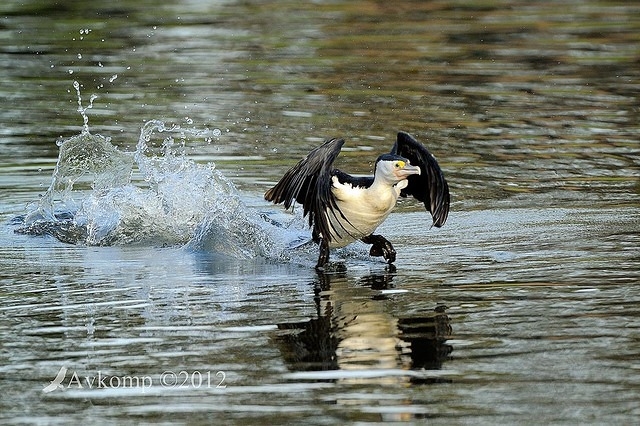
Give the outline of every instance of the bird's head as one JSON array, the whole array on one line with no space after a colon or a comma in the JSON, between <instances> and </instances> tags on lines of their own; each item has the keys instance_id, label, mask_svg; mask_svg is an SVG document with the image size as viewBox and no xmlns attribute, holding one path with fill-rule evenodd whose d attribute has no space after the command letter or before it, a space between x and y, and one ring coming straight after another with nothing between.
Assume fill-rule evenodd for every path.
<instances>
[{"instance_id":1,"label":"bird's head","mask_svg":"<svg viewBox=\"0 0 640 426\"><path fill-rule=\"evenodd\" d=\"M412 166L406 158L397 155L389 154L384 154L377 159L374 174L376 180L381 179L390 184L394 185L406 179L411 175L422 173L420 167Z\"/></svg>"}]
</instances>

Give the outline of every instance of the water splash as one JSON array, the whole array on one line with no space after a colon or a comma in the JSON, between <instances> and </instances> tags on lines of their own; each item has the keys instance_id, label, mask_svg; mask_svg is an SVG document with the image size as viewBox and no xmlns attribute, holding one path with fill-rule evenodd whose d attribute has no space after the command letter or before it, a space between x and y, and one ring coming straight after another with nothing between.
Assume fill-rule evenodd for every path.
<instances>
[{"instance_id":1,"label":"water splash","mask_svg":"<svg viewBox=\"0 0 640 426\"><path fill-rule=\"evenodd\" d=\"M30 205L25 220L25 224L33 224L42 221L55 221L62 217L67 219L69 212L74 212L78 210L80 205L76 198L84 196L82 189L88 186L95 192L100 193L129 183L132 169L133 156L120 151L110 143L110 139L99 135L92 135L88 130L66 140L58 141L60 148L58 159L48 189L38 202Z\"/></svg>"},{"instance_id":2,"label":"water splash","mask_svg":"<svg viewBox=\"0 0 640 426\"><path fill-rule=\"evenodd\" d=\"M83 133L89 133L88 119L87 110L93 108L93 102L97 99L97 95L93 94L90 97L89 105L87 107L83 107L80 87L80 83L78 81L74 81L73 84L77 94L77 100L78 106L77 110L81 115L83 119Z\"/></svg>"},{"instance_id":3,"label":"water splash","mask_svg":"<svg viewBox=\"0 0 640 426\"><path fill-rule=\"evenodd\" d=\"M110 138L91 134L89 130L87 112L93 105L93 96L87 107L83 107L78 84L73 83L78 93L78 110L85 121L81 134L59 142L60 150L58 160L48 189L38 202L30 205L17 232L36 235L52 235L64 242L76 244L99 245L121 245L136 244L159 245L185 245L191 249L212 251L242 258L260 256L279 259L286 258L287 245L293 240L300 240L303 231L294 227L289 232L278 223L245 205L233 183L215 168L215 163L197 164L185 154L184 145L193 139L211 140L211 130L184 129L177 125L169 126L158 120L151 120L143 126L134 152L123 152L113 145Z\"/></svg>"}]
</instances>

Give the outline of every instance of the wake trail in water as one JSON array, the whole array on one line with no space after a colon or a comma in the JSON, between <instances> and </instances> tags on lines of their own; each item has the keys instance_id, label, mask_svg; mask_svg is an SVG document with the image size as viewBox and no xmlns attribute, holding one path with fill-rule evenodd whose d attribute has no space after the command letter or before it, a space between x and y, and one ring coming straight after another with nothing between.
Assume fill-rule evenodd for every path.
<instances>
[{"instance_id":1,"label":"wake trail in water","mask_svg":"<svg viewBox=\"0 0 640 426\"><path fill-rule=\"evenodd\" d=\"M74 84L78 93L78 110L84 118L84 127L80 134L58 142L60 148L58 160L48 189L39 201L28 206L26 215L20 218L17 232L34 235L51 235L66 243L92 245L122 245L185 246L191 249L215 252L239 258L265 257L270 259L289 260L292 247L304 246L310 237L302 219L292 216L285 225L245 205L232 182L216 169L213 163L199 164L188 158L183 150L185 141L197 138L210 138L216 131L191 129L183 129L178 126L166 126L164 122L157 120L148 121L141 130L135 152L123 152L111 143L110 137L90 134L86 112L92 105L93 98L88 108L82 108L79 87Z\"/></svg>"}]
</instances>

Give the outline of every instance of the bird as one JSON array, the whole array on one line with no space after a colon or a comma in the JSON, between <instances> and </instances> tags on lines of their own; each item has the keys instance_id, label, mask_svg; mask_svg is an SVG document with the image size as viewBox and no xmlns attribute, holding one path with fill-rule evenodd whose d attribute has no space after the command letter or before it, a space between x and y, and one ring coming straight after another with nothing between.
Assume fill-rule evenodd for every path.
<instances>
[{"instance_id":1,"label":"bird","mask_svg":"<svg viewBox=\"0 0 640 426\"><path fill-rule=\"evenodd\" d=\"M379 156L375 162L373 176L359 177L353 176L333 166L345 142L342 138L329 139L311 151L301 160L286 172L278 182L264 194L264 199L289 209L296 203L302 205L303 217L307 217L312 233L312 240L319 245L319 255L315 270L323 271L330 262L330 249L343 247L358 240L371 245L369 255L382 256L389 265L396 261L396 252L391 242L381 235L374 234L375 230L391 213L399 197L412 196L423 204L432 217L432 226L439 227L444 225L449 214L450 196L448 184L436 159L424 146L408 133L400 131L390 152Z\"/></svg>"}]
</instances>

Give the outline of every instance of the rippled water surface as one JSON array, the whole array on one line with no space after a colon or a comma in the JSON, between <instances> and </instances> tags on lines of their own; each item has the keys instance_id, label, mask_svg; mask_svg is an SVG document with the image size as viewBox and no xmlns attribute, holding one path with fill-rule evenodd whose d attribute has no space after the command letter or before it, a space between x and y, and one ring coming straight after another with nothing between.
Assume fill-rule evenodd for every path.
<instances>
[{"instance_id":1,"label":"rippled water surface","mask_svg":"<svg viewBox=\"0 0 640 426\"><path fill-rule=\"evenodd\" d=\"M426 2L324 1L314 2L192 1L179 4L146 1L107 3L6 1L0 5L0 71L3 77L0 140L0 423L112 423L339 424L389 422L475 423L634 424L640 417L640 102L640 5L628 1L504 2ZM353 173L368 174L377 155L389 150L398 129L410 132L436 155L451 187L452 209L445 227L432 230L421 206L406 199L378 230L397 246L397 270L389 270L360 243L332 254L339 267L327 275L314 272L317 249L307 244L291 249L285 241L304 238L303 221L261 201L263 193L297 160L327 137L347 139L338 166Z\"/></svg>"}]
</instances>

